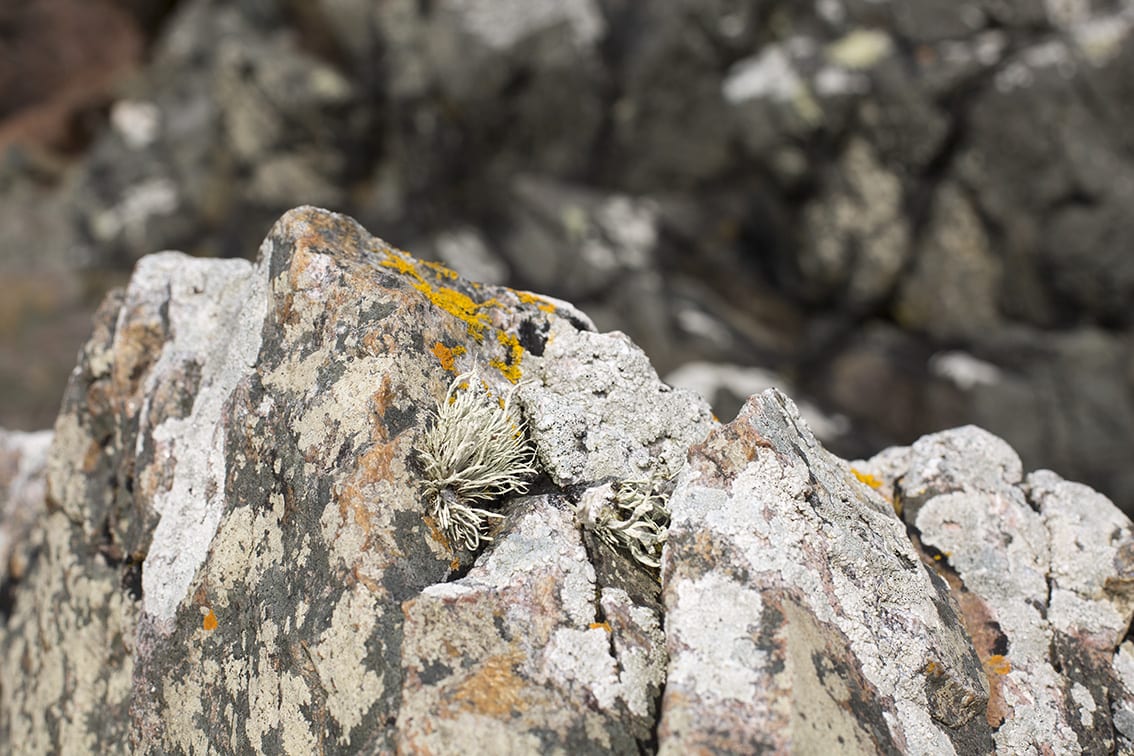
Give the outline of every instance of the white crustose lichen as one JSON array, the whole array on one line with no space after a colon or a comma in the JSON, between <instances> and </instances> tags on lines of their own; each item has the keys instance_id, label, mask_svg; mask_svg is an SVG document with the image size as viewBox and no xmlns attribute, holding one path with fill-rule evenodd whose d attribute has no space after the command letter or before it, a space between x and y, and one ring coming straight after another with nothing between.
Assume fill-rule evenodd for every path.
<instances>
[{"instance_id":1,"label":"white crustose lichen","mask_svg":"<svg viewBox=\"0 0 1134 756\"><path fill-rule=\"evenodd\" d=\"M577 521L609 545L625 552L642 565L656 569L660 566L661 551L667 536L670 514L666 506L667 498L651 480L625 480L616 485L608 484L590 489L584 493L576 509Z\"/></svg>"},{"instance_id":2,"label":"white crustose lichen","mask_svg":"<svg viewBox=\"0 0 1134 756\"><path fill-rule=\"evenodd\" d=\"M487 534L489 521L504 518L498 512L475 505L497 500L506 495L525 493L530 479L536 475L534 451L526 438L524 425L512 407L515 387L501 399L494 399L475 373L463 374L454 379L434 414L434 421L415 448L425 476L424 489L427 511L453 546L475 551L482 542L492 540Z\"/></svg>"}]
</instances>

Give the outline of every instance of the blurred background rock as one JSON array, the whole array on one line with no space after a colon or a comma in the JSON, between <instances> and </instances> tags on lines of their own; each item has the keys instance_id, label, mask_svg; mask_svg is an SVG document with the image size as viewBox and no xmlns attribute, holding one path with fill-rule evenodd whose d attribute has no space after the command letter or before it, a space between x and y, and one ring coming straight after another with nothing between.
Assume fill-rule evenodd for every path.
<instances>
[{"instance_id":1,"label":"blurred background rock","mask_svg":"<svg viewBox=\"0 0 1134 756\"><path fill-rule=\"evenodd\" d=\"M852 458L942 428L975 422L1010 441L1029 468L1047 467L1104 491L1129 512L1134 498L1134 1L1122 0L170 0L9 0L0 11L0 427L29 430L49 427L93 308L143 254L173 247L196 255L252 257L273 220L304 202L348 213L384 239L478 279L544 292L575 302L603 329L623 329L650 354L662 376L702 391L727 421L748 393L779 384L806 406L818 434L838 453Z\"/></svg>"}]
</instances>

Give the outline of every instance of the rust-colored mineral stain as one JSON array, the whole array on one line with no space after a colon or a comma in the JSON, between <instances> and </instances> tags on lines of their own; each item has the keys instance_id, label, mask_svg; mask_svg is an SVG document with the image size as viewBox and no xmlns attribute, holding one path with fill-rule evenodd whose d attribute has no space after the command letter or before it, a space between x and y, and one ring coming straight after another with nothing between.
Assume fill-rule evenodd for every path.
<instances>
[{"instance_id":1,"label":"rust-colored mineral stain","mask_svg":"<svg viewBox=\"0 0 1134 756\"><path fill-rule=\"evenodd\" d=\"M214 631L218 625L218 620L213 610L209 608L208 613L203 617L202 626L205 631L210 632Z\"/></svg>"}]
</instances>

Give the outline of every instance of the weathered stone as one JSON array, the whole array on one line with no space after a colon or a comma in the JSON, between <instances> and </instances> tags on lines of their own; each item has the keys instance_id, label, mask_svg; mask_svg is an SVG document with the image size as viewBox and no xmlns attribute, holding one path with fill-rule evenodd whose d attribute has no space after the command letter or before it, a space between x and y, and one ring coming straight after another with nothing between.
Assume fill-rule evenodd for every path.
<instances>
[{"instance_id":1,"label":"weathered stone","mask_svg":"<svg viewBox=\"0 0 1134 756\"><path fill-rule=\"evenodd\" d=\"M1134 740L1134 656L1123 642L1134 607L1134 528L1104 497L1043 470L1025 477L1020 459L1004 441L972 428L932 436L851 468L820 446L790 400L774 390L752 398L735 421L722 427L695 395L663 385L646 356L622 333L597 334L587 316L561 300L471 281L387 245L344 216L304 206L283 216L263 243L259 262L195 259L172 251L142 258L128 287L106 298L68 387L44 465L45 436L0 436L0 548L8 563L0 600L0 750L35 752L655 752L784 750L930 753L1124 748ZM428 513L419 447L454 377L474 375L491 397L512 396L537 468L529 494L483 503L500 515L475 551L455 547ZM651 527L670 521L658 573L613 542L578 507L625 484L647 487ZM953 357L946 367L955 381L978 380L981 372Z\"/></svg>"},{"instance_id":2,"label":"weathered stone","mask_svg":"<svg viewBox=\"0 0 1134 756\"><path fill-rule=\"evenodd\" d=\"M406 617L402 660L406 677L398 723L400 751L443 753L601 752L638 753L636 741L647 742L652 738L656 697L665 675L663 638L657 613L630 603L627 594L616 589L596 590L595 576L565 500L540 496L514 509L497 542L465 577L453 582L429 587L402 606Z\"/></svg>"},{"instance_id":3,"label":"weathered stone","mask_svg":"<svg viewBox=\"0 0 1134 756\"><path fill-rule=\"evenodd\" d=\"M1024 477L1018 456L1006 443L977 428L965 428L924 437L903 453L890 452L880 464L864 463L862 469L893 485L906 522L915 529L925 558L949 583L992 687L987 716L999 752L1016 753L1052 748L1056 751L1106 753L1116 748L1112 726L1123 732L1129 699L1127 665L1119 648L1134 613L1131 591L1134 526L1105 497L1044 470Z\"/></svg>"},{"instance_id":4,"label":"weathered stone","mask_svg":"<svg viewBox=\"0 0 1134 756\"><path fill-rule=\"evenodd\" d=\"M389 749L399 740L395 722L403 696L403 602L471 564L472 554L453 551L424 517L411 446L454 373L474 367L495 392L522 380L531 427L547 425L545 411L561 413L570 364L616 356L593 370L594 385L574 373L582 391L605 389L644 414L661 395L687 424L623 428L616 442L590 426L598 442L579 469L591 475L626 475L653 453L678 466L691 435L708 428L704 402L663 387L644 357L623 336L580 336L590 323L568 305L529 294L468 283L442 267L423 264L371 237L349 219L309 208L285 215L263 244L260 262L199 260L168 252L142 260L127 291L107 300L72 380L57 427L48 476L55 513L41 525L44 547L14 603L3 645L5 670L27 665L45 672L8 704L2 731L31 744L32 750L131 742L141 751L220 750ZM574 556L592 577L564 588L564 600L589 608L588 623L619 615L627 678L620 705L637 724L604 725L624 750L648 737L657 662L641 662L642 640L658 629L620 592L605 589L598 609L593 574L576 533ZM574 451L540 444L548 470L572 469ZM588 393L575 408L589 424L606 406ZM588 642L611 648L607 631L578 627ZM70 729L38 724L56 710ZM560 666L574 662L568 635ZM505 534L494 553L505 554L513 541ZM534 683L557 689L548 672Z\"/></svg>"},{"instance_id":5,"label":"weathered stone","mask_svg":"<svg viewBox=\"0 0 1134 756\"><path fill-rule=\"evenodd\" d=\"M673 518L662 569L669 664L659 734L660 752L841 751L935 753L989 749L990 731L982 716L988 697L987 683L942 582L922 565L892 507L817 443L788 398L771 389L751 399L736 419L693 448L670 502Z\"/></svg>"}]
</instances>

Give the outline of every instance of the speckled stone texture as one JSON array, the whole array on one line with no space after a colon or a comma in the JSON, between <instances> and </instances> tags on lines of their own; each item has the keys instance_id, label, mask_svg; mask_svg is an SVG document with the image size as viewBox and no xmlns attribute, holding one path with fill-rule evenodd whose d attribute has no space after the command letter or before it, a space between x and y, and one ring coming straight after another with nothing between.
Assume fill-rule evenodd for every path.
<instances>
[{"instance_id":1,"label":"speckled stone texture","mask_svg":"<svg viewBox=\"0 0 1134 756\"><path fill-rule=\"evenodd\" d=\"M7 564L0 583L0 752L45 753L749 753L754 751L940 753L1122 750L1134 746L1134 645L1124 640L1131 613L1131 525L1103 496L1043 471L1026 476L1008 445L973 428L933 436L852 467L820 446L790 400L774 390L754 396L734 423L716 423L702 399L663 384L642 352L621 333L600 334L573 305L530 293L472 282L390 247L344 216L305 206L285 214L265 239L258 263L196 259L170 252L142 258L128 287L106 298L72 376L53 435L0 434L0 541ZM497 397L513 388L541 471L526 494L497 503L502 518L481 552L454 550L426 513L415 446L454 376L472 369ZM646 478L668 493L672 522L659 576L579 527L574 508L589 489Z\"/></svg>"},{"instance_id":2,"label":"speckled stone texture","mask_svg":"<svg viewBox=\"0 0 1134 756\"><path fill-rule=\"evenodd\" d=\"M573 481L588 485L633 463L648 470L654 448L676 461L713 423L704 401L662 385L639 350L619 334L599 335L572 306L523 292L471 283L388 247L344 216L304 207L281 218L264 243L259 263L200 260L169 252L142 259L128 288L106 300L68 389L47 472L50 514L37 525L44 544L16 594L1 640L4 672L25 682L3 686L0 733L8 744L33 752L132 749L143 752L380 751L413 747L448 711L441 704L469 668L494 671L498 652L513 660L525 691L543 691L518 742L588 742L625 751L650 740L664 653L656 608L635 605L627 593L597 581L563 498L535 523L516 514L506 522L492 552L466 576L475 555L452 550L424 515L412 447L454 374L475 368L496 394L525 379L523 409L547 469L566 468L568 453L543 440L540 430L561 423L565 410L534 387L545 376L617 397L626 417L647 415L661 394L676 411L610 443L598 430L601 400L575 402L581 424L595 436ZM484 595L460 605L488 617L511 595L521 616L501 637L461 648L461 616L423 633L423 616L450 611L445 594L464 585ZM537 550L530 559L545 572L534 584L513 555L532 541L563 556L556 563ZM530 647L531 659L507 644L543 623L550 646ZM456 651L454 680L438 677L434 661ZM597 356L613 355L600 387L590 378ZM565 607L560 617L546 601L558 592Z\"/></svg>"},{"instance_id":3,"label":"speckled stone texture","mask_svg":"<svg viewBox=\"0 0 1134 756\"><path fill-rule=\"evenodd\" d=\"M693 448L670 502L673 520L662 568L669 664L660 729L662 753L850 752L970 753L991 747L990 731L982 716L988 697L987 682L942 581L923 566L891 507L815 440L790 400L772 389L750 399L736 419Z\"/></svg>"},{"instance_id":4,"label":"speckled stone texture","mask_svg":"<svg viewBox=\"0 0 1134 756\"><path fill-rule=\"evenodd\" d=\"M1134 610L1134 532L1130 520L1102 496L1083 485L1066 481L1048 470L1025 475L1018 456L1005 442L978 428L968 427L924 437L911 447L891 449L859 467L892 496L915 536L924 560L948 582L992 687L986 717L999 753L1092 753L1127 752L1133 747L1130 642L1124 642Z\"/></svg>"}]
</instances>

